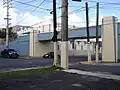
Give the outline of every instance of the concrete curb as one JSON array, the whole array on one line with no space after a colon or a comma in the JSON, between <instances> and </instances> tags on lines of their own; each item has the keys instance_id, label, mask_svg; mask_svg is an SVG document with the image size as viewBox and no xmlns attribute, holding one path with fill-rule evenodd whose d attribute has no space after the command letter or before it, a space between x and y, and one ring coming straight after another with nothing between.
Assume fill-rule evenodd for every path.
<instances>
[{"instance_id":1,"label":"concrete curb","mask_svg":"<svg viewBox=\"0 0 120 90\"><path fill-rule=\"evenodd\" d=\"M98 62L93 61L89 62L85 61L83 62L79 62L79 64L92 65L98 65L111 66L120 66L120 63L110 63Z\"/></svg>"},{"instance_id":2,"label":"concrete curb","mask_svg":"<svg viewBox=\"0 0 120 90\"><path fill-rule=\"evenodd\" d=\"M1 71L0 73L11 72L17 71L22 70L20 71L25 70L37 69L48 68L52 67L52 64L51 66L47 66L37 67L25 68L14 69Z\"/></svg>"},{"instance_id":3,"label":"concrete curb","mask_svg":"<svg viewBox=\"0 0 120 90\"><path fill-rule=\"evenodd\" d=\"M96 72L84 71L83 71L75 69L70 69L66 70L63 70L64 72L76 74L83 75L93 76L96 77L108 79L119 80L120 82L120 76L118 75L110 74L99 72L100 73Z\"/></svg>"},{"instance_id":4,"label":"concrete curb","mask_svg":"<svg viewBox=\"0 0 120 90\"><path fill-rule=\"evenodd\" d=\"M93 61L89 62L85 61L86 62L80 62L80 64L88 64L93 65L97 65L97 62Z\"/></svg>"}]
</instances>

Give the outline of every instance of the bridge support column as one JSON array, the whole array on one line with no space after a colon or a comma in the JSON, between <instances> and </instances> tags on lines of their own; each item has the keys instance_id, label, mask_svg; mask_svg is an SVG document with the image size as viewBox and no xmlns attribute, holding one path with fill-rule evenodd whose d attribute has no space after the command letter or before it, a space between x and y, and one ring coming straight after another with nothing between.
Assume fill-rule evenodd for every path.
<instances>
[{"instance_id":1,"label":"bridge support column","mask_svg":"<svg viewBox=\"0 0 120 90\"><path fill-rule=\"evenodd\" d=\"M36 30L31 30L30 35L30 51L28 52L30 52L29 56L34 57L41 57L45 54L49 52L53 52L54 51L53 42L49 41L41 41L43 42L39 41L38 34Z\"/></svg>"},{"instance_id":2,"label":"bridge support column","mask_svg":"<svg viewBox=\"0 0 120 90\"><path fill-rule=\"evenodd\" d=\"M29 52L29 56L34 57L35 55L35 46L37 38L36 36L37 32L36 31L32 29L30 33L30 45Z\"/></svg>"},{"instance_id":3,"label":"bridge support column","mask_svg":"<svg viewBox=\"0 0 120 90\"><path fill-rule=\"evenodd\" d=\"M102 45L102 61L105 62L117 62L118 56L118 33L117 29L118 31L117 24L117 20L114 16L110 16L108 17L104 17L103 20L103 30Z\"/></svg>"}]
</instances>

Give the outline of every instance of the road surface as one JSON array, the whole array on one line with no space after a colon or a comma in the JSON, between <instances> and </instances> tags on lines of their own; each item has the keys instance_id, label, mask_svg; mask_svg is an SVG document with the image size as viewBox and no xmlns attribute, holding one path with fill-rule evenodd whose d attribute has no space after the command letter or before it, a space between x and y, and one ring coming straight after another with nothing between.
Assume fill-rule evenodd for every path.
<instances>
[{"instance_id":1,"label":"road surface","mask_svg":"<svg viewBox=\"0 0 120 90\"><path fill-rule=\"evenodd\" d=\"M10 59L0 58L0 71L4 71L8 70L17 69L29 68L34 67L41 67L53 65L53 59L46 59L40 58L26 59L22 58L18 59ZM88 60L87 59L87 57L70 57L69 59L69 63L72 64L82 61Z\"/></svg>"},{"instance_id":2,"label":"road surface","mask_svg":"<svg viewBox=\"0 0 120 90\"><path fill-rule=\"evenodd\" d=\"M1 57L0 62L0 71L7 71L15 69L22 69L27 68L38 67L42 67L49 66L53 65L53 59L45 59L41 58L27 59L22 58L18 59L2 59ZM114 66L98 65L91 65L79 64L80 61L87 61L87 57L85 56L80 56L76 57L72 56L74 57L69 57L69 65L70 63L69 67L73 69L76 69L86 71L99 72L108 73L120 75L120 66Z\"/></svg>"}]
</instances>

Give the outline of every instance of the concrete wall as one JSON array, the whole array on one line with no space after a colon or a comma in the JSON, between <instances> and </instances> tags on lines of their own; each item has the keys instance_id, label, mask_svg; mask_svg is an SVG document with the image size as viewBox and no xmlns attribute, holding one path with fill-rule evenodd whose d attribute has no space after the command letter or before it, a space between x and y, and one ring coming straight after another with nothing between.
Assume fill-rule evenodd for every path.
<instances>
[{"instance_id":1,"label":"concrete wall","mask_svg":"<svg viewBox=\"0 0 120 90\"><path fill-rule=\"evenodd\" d=\"M83 48L84 50L79 50L79 46L76 42L75 40L74 43L75 44L72 44L69 40L68 43L68 55L71 56L77 56L84 55L84 56L88 55L88 51L85 49L84 48L87 46L83 46L85 47ZM58 45L59 43L59 54L61 51L61 41L59 41ZM94 52L93 47L91 43L91 53L93 56ZM71 46L74 45L74 49L73 46Z\"/></svg>"},{"instance_id":2,"label":"concrete wall","mask_svg":"<svg viewBox=\"0 0 120 90\"><path fill-rule=\"evenodd\" d=\"M37 42L35 46L35 56L37 57L41 56L40 57L44 55L45 53L49 52L53 52L54 50L53 43L49 42Z\"/></svg>"},{"instance_id":3,"label":"concrete wall","mask_svg":"<svg viewBox=\"0 0 120 90\"><path fill-rule=\"evenodd\" d=\"M9 42L9 48L14 49L22 56L29 56L29 35L24 35L26 36L21 36L16 39L15 41ZM5 44L1 44L0 47L4 47L2 48L5 49Z\"/></svg>"},{"instance_id":4,"label":"concrete wall","mask_svg":"<svg viewBox=\"0 0 120 90\"><path fill-rule=\"evenodd\" d=\"M102 61L105 62L115 62L117 58L116 59L117 55L115 55L119 52L116 51L117 47L117 30L116 32L117 26L116 28L117 24L116 26L117 23L116 18L112 16L108 17L104 17L103 20L103 32L102 41L103 39L102 44Z\"/></svg>"},{"instance_id":5,"label":"concrete wall","mask_svg":"<svg viewBox=\"0 0 120 90\"><path fill-rule=\"evenodd\" d=\"M54 49L53 44L52 42L48 41L44 42L40 42L38 39L38 35L36 31L32 30L34 31L30 32L30 54L29 55L33 57L42 57L45 53L49 52L53 52Z\"/></svg>"},{"instance_id":6,"label":"concrete wall","mask_svg":"<svg viewBox=\"0 0 120 90\"><path fill-rule=\"evenodd\" d=\"M69 56L87 56L88 55L88 51L86 50L69 50L68 53ZM90 51L93 56L95 54L93 50Z\"/></svg>"},{"instance_id":7,"label":"concrete wall","mask_svg":"<svg viewBox=\"0 0 120 90\"><path fill-rule=\"evenodd\" d=\"M120 61L120 35L118 35L118 58Z\"/></svg>"},{"instance_id":8,"label":"concrete wall","mask_svg":"<svg viewBox=\"0 0 120 90\"><path fill-rule=\"evenodd\" d=\"M118 58L120 61L120 23L118 23Z\"/></svg>"},{"instance_id":9,"label":"concrete wall","mask_svg":"<svg viewBox=\"0 0 120 90\"><path fill-rule=\"evenodd\" d=\"M38 36L36 31L31 31L30 34L30 56L35 57L42 57L45 53L49 52L53 52L54 50L54 45L52 41L41 42L38 40ZM68 54L70 56L76 56L83 55L87 55L87 50L78 50L72 49L71 43L68 41L68 45L69 49ZM58 53L61 54L61 43L59 40L58 45L59 43L59 49ZM95 51L91 50L91 54L94 54L94 52Z\"/></svg>"}]
</instances>

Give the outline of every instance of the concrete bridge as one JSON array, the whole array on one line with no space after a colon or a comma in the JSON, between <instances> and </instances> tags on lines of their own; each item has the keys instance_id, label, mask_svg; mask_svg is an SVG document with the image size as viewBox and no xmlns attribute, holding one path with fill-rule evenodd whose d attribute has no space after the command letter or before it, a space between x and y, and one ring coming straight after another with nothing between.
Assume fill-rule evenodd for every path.
<instances>
[{"instance_id":1,"label":"concrete bridge","mask_svg":"<svg viewBox=\"0 0 120 90\"><path fill-rule=\"evenodd\" d=\"M114 62L120 59L120 50L119 46L120 44L119 40L120 36L120 23L118 23L116 18L112 16L109 17L105 17L104 16L102 25L99 25L99 37L101 42L102 40L102 45L100 41L99 44L99 49L100 53L102 52L103 59L106 61L110 61ZM50 40L52 40L53 32L42 33L38 34L36 30L32 30L28 35L22 36L17 39L17 40L10 43L10 48L14 48L22 55L26 55L36 57L40 57L44 54L48 52L53 51L53 42ZM87 55L86 40L87 36L86 29L85 27L81 28L78 28L69 30L68 33L69 42L68 43L69 51L69 55ZM89 28L90 33L91 49L90 49L92 54L95 54L95 42L96 32L96 28L97 27L93 26ZM58 40L59 40L58 44L59 43L58 47L59 49L59 54L61 50L61 33L59 30ZM101 46L103 46L102 48L101 50Z\"/></svg>"}]
</instances>

